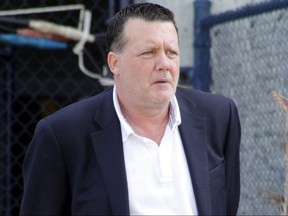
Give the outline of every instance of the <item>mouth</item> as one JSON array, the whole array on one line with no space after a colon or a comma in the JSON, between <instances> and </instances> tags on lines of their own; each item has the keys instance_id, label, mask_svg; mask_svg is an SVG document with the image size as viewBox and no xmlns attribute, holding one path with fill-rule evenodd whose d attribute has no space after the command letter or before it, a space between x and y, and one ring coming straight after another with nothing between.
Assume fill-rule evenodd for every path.
<instances>
[{"instance_id":1,"label":"mouth","mask_svg":"<svg viewBox=\"0 0 288 216\"><path fill-rule=\"evenodd\" d=\"M169 84L170 82L168 80L164 79L162 80L158 80L153 83L155 84Z\"/></svg>"},{"instance_id":2,"label":"mouth","mask_svg":"<svg viewBox=\"0 0 288 216\"><path fill-rule=\"evenodd\" d=\"M156 81L155 84L162 84L169 83L167 81Z\"/></svg>"}]
</instances>

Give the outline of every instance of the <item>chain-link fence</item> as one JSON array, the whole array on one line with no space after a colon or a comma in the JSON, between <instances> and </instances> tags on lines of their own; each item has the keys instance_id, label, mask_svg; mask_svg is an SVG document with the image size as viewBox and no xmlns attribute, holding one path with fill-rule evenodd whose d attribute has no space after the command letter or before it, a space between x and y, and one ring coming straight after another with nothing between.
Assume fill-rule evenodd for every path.
<instances>
[{"instance_id":1,"label":"chain-link fence","mask_svg":"<svg viewBox=\"0 0 288 216\"><path fill-rule=\"evenodd\" d=\"M271 89L288 96L287 86L288 82L288 65L287 61L288 51L288 12L285 5L282 9L271 10L262 14L245 16L240 19L228 20L234 13L226 13L227 20L210 26L212 43L211 56L211 63L213 75L212 91L232 97L238 105L242 126L241 165L241 178L242 190L239 214L262 214L277 214L276 208L264 198L263 194L266 188L280 193L283 191L284 173L284 157L281 147L284 131L285 119L270 95ZM33 134L36 123L41 118L68 104L102 91L104 87L96 80L88 77L81 72L78 66L78 57L73 54L71 46L64 50L49 50L0 44L0 192L0 215L18 215L22 192L22 184L21 167L25 152ZM102 68L105 64L104 42L101 38L106 31L107 23L112 14L126 1L99 0L91 1L65 1L61 0L41 1L12 1L6 0L1 2L0 11L18 8L42 7L83 3L92 13L91 32L98 35L100 39L95 43L86 45L86 49L90 54L84 58L86 67L97 73L102 73ZM47 20L61 24L76 26L79 18L78 11L64 11L56 13L42 13L19 16L24 19L40 19ZM260 5L247 11L260 10L264 5ZM271 5L275 3L280 1L271 1Z\"/></svg>"},{"instance_id":2,"label":"chain-link fence","mask_svg":"<svg viewBox=\"0 0 288 216\"><path fill-rule=\"evenodd\" d=\"M78 57L72 53L72 49L75 44L69 41L67 49L57 50L49 50L25 47L26 46L11 46L1 43L0 48L0 160L0 215L17 215L19 211L23 187L22 171L21 167L26 149L32 137L36 123L41 118L56 111L59 108L88 96L96 94L103 90L104 87L96 80L88 77L81 72L78 66ZM118 1L94 0L96 1L71 1L55 0L47 1L43 0L37 1L30 1L26 0L18 1L2 0L0 6L0 12L14 9L35 8L52 6L82 4L92 12L91 32L97 36L95 43L91 44L87 43L85 47L84 62L86 67L91 71L98 73L102 73L102 69L106 62L105 51L105 43L102 36L105 34L108 20L120 6ZM79 20L79 11L71 10L65 10L60 12L35 13L31 14L12 16L18 19L40 19L65 25L77 27ZM11 34L19 27L12 23L3 25L0 21L0 34L7 33L7 28Z\"/></svg>"},{"instance_id":3,"label":"chain-link fence","mask_svg":"<svg viewBox=\"0 0 288 216\"><path fill-rule=\"evenodd\" d=\"M283 95L288 95L288 24L288 8L287 1L273 1L247 7L236 11L230 11L220 15L215 15L206 20L210 25L210 32L212 45L211 52L212 84L211 88L213 92L221 93L234 99L238 106L242 125L241 162L241 195L239 215L276 215L280 213L275 206L266 199L264 195L267 189L283 194L284 190L284 158L283 147L286 117L271 97L271 91L274 90Z\"/></svg>"}]
</instances>

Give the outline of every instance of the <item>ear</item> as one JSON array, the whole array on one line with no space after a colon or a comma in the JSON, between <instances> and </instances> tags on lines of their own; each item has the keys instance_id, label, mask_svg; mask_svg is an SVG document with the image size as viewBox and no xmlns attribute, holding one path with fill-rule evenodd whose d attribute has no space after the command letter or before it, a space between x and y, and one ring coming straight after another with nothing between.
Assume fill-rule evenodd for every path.
<instances>
[{"instance_id":1,"label":"ear","mask_svg":"<svg viewBox=\"0 0 288 216\"><path fill-rule=\"evenodd\" d=\"M119 75L118 68L118 58L117 54L111 51L110 51L107 56L107 62L110 69L114 76L115 76Z\"/></svg>"}]
</instances>

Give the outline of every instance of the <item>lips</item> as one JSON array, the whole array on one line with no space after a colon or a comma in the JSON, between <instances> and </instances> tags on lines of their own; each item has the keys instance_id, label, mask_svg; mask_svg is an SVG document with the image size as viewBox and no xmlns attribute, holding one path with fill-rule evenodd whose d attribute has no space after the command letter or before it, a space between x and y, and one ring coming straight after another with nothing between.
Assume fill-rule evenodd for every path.
<instances>
[{"instance_id":1,"label":"lips","mask_svg":"<svg viewBox=\"0 0 288 216\"><path fill-rule=\"evenodd\" d=\"M161 80L157 80L153 83L156 84L161 84L170 83L169 80L165 79L159 79Z\"/></svg>"},{"instance_id":2,"label":"lips","mask_svg":"<svg viewBox=\"0 0 288 216\"><path fill-rule=\"evenodd\" d=\"M169 83L166 81L157 81L154 83Z\"/></svg>"}]
</instances>

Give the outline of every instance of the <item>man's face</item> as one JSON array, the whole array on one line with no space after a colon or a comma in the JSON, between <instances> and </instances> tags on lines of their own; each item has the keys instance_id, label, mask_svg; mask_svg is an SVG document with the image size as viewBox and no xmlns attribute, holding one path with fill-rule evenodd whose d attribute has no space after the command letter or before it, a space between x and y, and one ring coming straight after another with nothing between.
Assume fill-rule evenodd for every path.
<instances>
[{"instance_id":1,"label":"man's face","mask_svg":"<svg viewBox=\"0 0 288 216\"><path fill-rule=\"evenodd\" d=\"M175 93L179 75L179 66L180 62L178 36L173 23L169 22L149 22L139 19L131 19L125 24L124 31L124 37L127 42L120 53L114 53L115 60L112 68L111 69L115 76L115 80L118 96L121 101L125 100L126 103L133 105L144 107L150 107L168 104L171 98Z\"/></svg>"}]
</instances>

